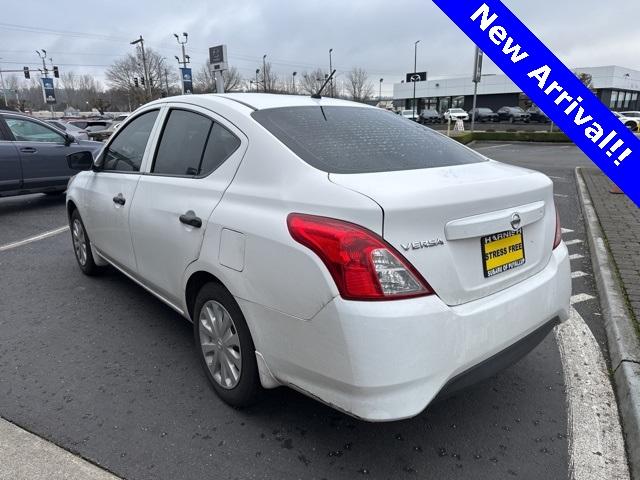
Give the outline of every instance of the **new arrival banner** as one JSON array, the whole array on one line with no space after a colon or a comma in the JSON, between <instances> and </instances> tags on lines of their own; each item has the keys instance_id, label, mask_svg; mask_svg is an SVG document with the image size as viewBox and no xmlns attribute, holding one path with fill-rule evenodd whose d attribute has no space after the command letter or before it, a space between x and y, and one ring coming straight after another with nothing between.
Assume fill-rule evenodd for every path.
<instances>
[{"instance_id":1,"label":"new arrival banner","mask_svg":"<svg viewBox=\"0 0 640 480\"><path fill-rule=\"evenodd\" d=\"M467 36L515 83L588 155L591 160L640 207L640 189L637 182L640 177L640 140L620 122L580 80L499 0L432 0Z\"/></svg>"}]
</instances>

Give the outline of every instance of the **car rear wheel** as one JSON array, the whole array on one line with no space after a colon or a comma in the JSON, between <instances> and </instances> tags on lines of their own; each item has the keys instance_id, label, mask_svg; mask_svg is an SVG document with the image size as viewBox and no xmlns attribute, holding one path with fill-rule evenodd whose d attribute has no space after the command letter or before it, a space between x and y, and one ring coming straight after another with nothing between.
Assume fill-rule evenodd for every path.
<instances>
[{"instance_id":1,"label":"car rear wheel","mask_svg":"<svg viewBox=\"0 0 640 480\"><path fill-rule=\"evenodd\" d=\"M638 130L638 124L637 124L634 122L628 122L625 124L627 128L633 132L639 131Z\"/></svg>"},{"instance_id":2,"label":"car rear wheel","mask_svg":"<svg viewBox=\"0 0 640 480\"><path fill-rule=\"evenodd\" d=\"M73 246L76 259L80 268L84 274L91 276L99 273L100 269L95 263L91 248L91 244L78 210L74 210L70 218L70 226Z\"/></svg>"},{"instance_id":3,"label":"car rear wheel","mask_svg":"<svg viewBox=\"0 0 640 480\"><path fill-rule=\"evenodd\" d=\"M238 408L249 406L257 401L262 391L252 338L244 317L235 299L222 285L212 282L204 285L196 297L194 308L194 333L201 364L216 393L225 403Z\"/></svg>"}]
</instances>

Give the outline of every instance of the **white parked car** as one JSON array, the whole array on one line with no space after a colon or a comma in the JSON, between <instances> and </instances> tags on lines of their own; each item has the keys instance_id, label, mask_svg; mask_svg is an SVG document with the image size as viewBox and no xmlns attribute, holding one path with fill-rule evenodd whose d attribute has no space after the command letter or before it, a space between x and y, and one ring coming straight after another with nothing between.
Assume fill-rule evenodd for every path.
<instances>
[{"instance_id":1,"label":"white parked car","mask_svg":"<svg viewBox=\"0 0 640 480\"><path fill-rule=\"evenodd\" d=\"M67 204L74 249L80 269L90 276L109 263L194 323L197 354L214 389L225 402L238 407L253 403L264 388L289 386L352 415L375 422L416 416L434 399L486 377L507 366L533 349L558 322L568 318L571 286L569 261L554 203L552 180L540 173L495 162L442 135L375 107L334 99L247 93L172 97L151 102L134 112L107 142L95 160L86 152L68 156L71 167L82 170L68 185Z\"/></svg>"},{"instance_id":2,"label":"white parked car","mask_svg":"<svg viewBox=\"0 0 640 480\"><path fill-rule=\"evenodd\" d=\"M444 113L444 117L445 121L450 121L448 120L454 121L458 120L469 121L469 114L464 110L460 108L451 108Z\"/></svg>"},{"instance_id":3,"label":"white parked car","mask_svg":"<svg viewBox=\"0 0 640 480\"><path fill-rule=\"evenodd\" d=\"M415 113L413 109L410 109L406 110L402 110L400 114L401 116L405 118L413 121L417 121L419 117L416 110L416 112Z\"/></svg>"},{"instance_id":4,"label":"white parked car","mask_svg":"<svg viewBox=\"0 0 640 480\"><path fill-rule=\"evenodd\" d=\"M640 132L640 116L636 117L634 114L638 112L626 112L624 113L612 112L624 125L632 131L636 132Z\"/></svg>"}]
</instances>

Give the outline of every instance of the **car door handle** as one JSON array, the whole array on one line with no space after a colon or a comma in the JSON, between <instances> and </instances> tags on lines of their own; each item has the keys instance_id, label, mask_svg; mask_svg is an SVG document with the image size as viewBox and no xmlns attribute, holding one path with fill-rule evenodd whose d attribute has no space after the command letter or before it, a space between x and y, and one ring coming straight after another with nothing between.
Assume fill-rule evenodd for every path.
<instances>
[{"instance_id":1,"label":"car door handle","mask_svg":"<svg viewBox=\"0 0 640 480\"><path fill-rule=\"evenodd\" d=\"M37 151L37 149L33 147L22 147L18 150L23 153L36 153Z\"/></svg>"},{"instance_id":2,"label":"car door handle","mask_svg":"<svg viewBox=\"0 0 640 480\"><path fill-rule=\"evenodd\" d=\"M194 214L196 213L190 210L184 214L180 215L179 219L181 223L197 228L200 228L202 225L202 220Z\"/></svg>"},{"instance_id":3,"label":"car door handle","mask_svg":"<svg viewBox=\"0 0 640 480\"><path fill-rule=\"evenodd\" d=\"M126 200L122 194L120 193L112 198L113 202L122 206L124 206L126 202Z\"/></svg>"}]
</instances>

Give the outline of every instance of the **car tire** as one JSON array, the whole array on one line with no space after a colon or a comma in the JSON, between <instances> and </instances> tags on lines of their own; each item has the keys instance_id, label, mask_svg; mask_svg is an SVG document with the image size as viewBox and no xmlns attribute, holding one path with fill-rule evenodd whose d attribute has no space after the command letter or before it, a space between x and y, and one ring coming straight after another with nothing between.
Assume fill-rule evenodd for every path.
<instances>
[{"instance_id":1,"label":"car tire","mask_svg":"<svg viewBox=\"0 0 640 480\"><path fill-rule=\"evenodd\" d=\"M514 124L515 122L515 118L514 116L510 116L509 118L509 122L510 124Z\"/></svg>"},{"instance_id":2,"label":"car tire","mask_svg":"<svg viewBox=\"0 0 640 480\"><path fill-rule=\"evenodd\" d=\"M201 287L194 304L194 334L200 362L216 394L227 404L237 409L253 405L259 398L263 390L260 381L255 352L255 347L248 327L239 306L229 291L221 284L210 282Z\"/></svg>"},{"instance_id":3,"label":"car tire","mask_svg":"<svg viewBox=\"0 0 640 480\"><path fill-rule=\"evenodd\" d=\"M85 275L92 276L97 275L102 269L95 263L91 247L91 243L80 215L77 209L74 209L70 217L70 227L73 247L75 256L78 264L81 270Z\"/></svg>"},{"instance_id":4,"label":"car tire","mask_svg":"<svg viewBox=\"0 0 640 480\"><path fill-rule=\"evenodd\" d=\"M639 130L638 124L637 124L633 122L627 122L625 125L630 131L635 132Z\"/></svg>"}]
</instances>

